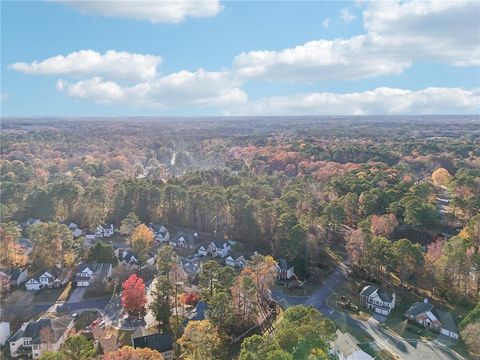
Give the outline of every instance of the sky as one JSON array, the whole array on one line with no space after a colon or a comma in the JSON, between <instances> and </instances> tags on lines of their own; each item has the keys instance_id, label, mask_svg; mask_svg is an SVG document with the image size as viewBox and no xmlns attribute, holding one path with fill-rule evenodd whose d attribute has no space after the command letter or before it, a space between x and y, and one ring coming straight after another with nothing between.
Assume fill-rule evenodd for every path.
<instances>
[{"instance_id":1,"label":"sky","mask_svg":"<svg viewBox=\"0 0 480 360\"><path fill-rule=\"evenodd\" d=\"M386 115L431 114L480 114L480 1L407 0L401 1L208 1L195 0L161 1L89 0L11 1L1 0L1 116L178 116L235 115Z\"/></svg>"}]
</instances>

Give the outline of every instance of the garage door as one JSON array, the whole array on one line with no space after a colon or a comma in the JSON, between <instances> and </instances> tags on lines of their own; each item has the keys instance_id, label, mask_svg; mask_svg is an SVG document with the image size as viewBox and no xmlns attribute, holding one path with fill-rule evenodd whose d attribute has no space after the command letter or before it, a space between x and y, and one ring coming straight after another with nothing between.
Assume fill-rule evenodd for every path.
<instances>
[{"instance_id":1,"label":"garage door","mask_svg":"<svg viewBox=\"0 0 480 360\"><path fill-rule=\"evenodd\" d=\"M86 287L88 286L88 282L81 281L77 281L77 287Z\"/></svg>"},{"instance_id":2,"label":"garage door","mask_svg":"<svg viewBox=\"0 0 480 360\"><path fill-rule=\"evenodd\" d=\"M382 315L388 315L388 311L383 309L377 308L375 308L375 312Z\"/></svg>"}]
</instances>

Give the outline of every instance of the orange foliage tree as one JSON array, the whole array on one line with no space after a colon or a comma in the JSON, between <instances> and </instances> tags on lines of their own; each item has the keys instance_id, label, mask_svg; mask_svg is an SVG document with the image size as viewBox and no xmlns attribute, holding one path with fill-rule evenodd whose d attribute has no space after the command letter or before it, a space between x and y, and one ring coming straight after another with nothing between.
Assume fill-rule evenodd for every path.
<instances>
[{"instance_id":1,"label":"orange foliage tree","mask_svg":"<svg viewBox=\"0 0 480 360\"><path fill-rule=\"evenodd\" d=\"M115 351L111 352L107 354L102 358L105 360L162 360L164 359L161 353L157 351L146 348L140 349L135 349L129 346L125 346Z\"/></svg>"}]
</instances>

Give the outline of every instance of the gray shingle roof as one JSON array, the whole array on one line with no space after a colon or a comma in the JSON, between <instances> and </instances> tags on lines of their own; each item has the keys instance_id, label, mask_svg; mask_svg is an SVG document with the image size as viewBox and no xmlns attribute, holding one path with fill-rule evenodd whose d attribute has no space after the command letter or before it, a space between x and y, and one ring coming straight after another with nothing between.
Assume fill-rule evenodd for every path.
<instances>
[{"instance_id":1,"label":"gray shingle roof","mask_svg":"<svg viewBox=\"0 0 480 360\"><path fill-rule=\"evenodd\" d=\"M415 317L421 314L432 310L434 306L430 303L420 302L416 302L406 311L405 316L410 317Z\"/></svg>"}]
</instances>

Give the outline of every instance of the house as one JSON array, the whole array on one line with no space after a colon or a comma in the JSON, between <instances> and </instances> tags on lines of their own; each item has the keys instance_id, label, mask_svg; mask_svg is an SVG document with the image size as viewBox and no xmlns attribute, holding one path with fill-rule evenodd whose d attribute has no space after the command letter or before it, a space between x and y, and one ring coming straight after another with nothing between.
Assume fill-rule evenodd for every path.
<instances>
[{"instance_id":1,"label":"house","mask_svg":"<svg viewBox=\"0 0 480 360\"><path fill-rule=\"evenodd\" d=\"M180 231L174 237L169 240L169 244L174 247L183 248L190 248L194 246L197 238L197 233L193 233L193 234L181 231Z\"/></svg>"},{"instance_id":2,"label":"house","mask_svg":"<svg viewBox=\"0 0 480 360\"><path fill-rule=\"evenodd\" d=\"M96 237L96 232L90 231L86 231L84 235L86 240L91 241L95 239Z\"/></svg>"},{"instance_id":3,"label":"house","mask_svg":"<svg viewBox=\"0 0 480 360\"><path fill-rule=\"evenodd\" d=\"M164 225L150 223L149 226L150 230L154 233L154 239L159 242L161 243L165 243L169 241L170 237L170 235L167 229Z\"/></svg>"},{"instance_id":4,"label":"house","mask_svg":"<svg viewBox=\"0 0 480 360\"><path fill-rule=\"evenodd\" d=\"M359 342L354 336L347 332L343 333L338 329L336 332L336 339L332 343L332 352L336 359L341 360L373 360L374 358L365 352L358 346Z\"/></svg>"},{"instance_id":5,"label":"house","mask_svg":"<svg viewBox=\"0 0 480 360\"><path fill-rule=\"evenodd\" d=\"M289 264L287 260L283 258L280 258L278 262L277 269L277 278L280 280L287 280L291 279L294 274L294 266L290 264Z\"/></svg>"},{"instance_id":6,"label":"house","mask_svg":"<svg viewBox=\"0 0 480 360\"><path fill-rule=\"evenodd\" d=\"M160 352L165 360L173 360L174 356L173 349L173 340L172 336L168 333L163 333L145 334L144 336L142 331L137 331L138 329L131 335L132 347L136 348L148 348Z\"/></svg>"},{"instance_id":7,"label":"house","mask_svg":"<svg viewBox=\"0 0 480 360\"><path fill-rule=\"evenodd\" d=\"M229 242L227 241L214 241L209 244L208 248L208 252L213 256L221 257L223 258L229 255L231 246Z\"/></svg>"},{"instance_id":8,"label":"house","mask_svg":"<svg viewBox=\"0 0 480 360\"><path fill-rule=\"evenodd\" d=\"M225 265L228 266L235 267L235 261L232 256L228 256L225 260Z\"/></svg>"},{"instance_id":9,"label":"house","mask_svg":"<svg viewBox=\"0 0 480 360\"><path fill-rule=\"evenodd\" d=\"M2 316L1 313L1 308L0 310L0 346L4 346L10 336L10 323L6 321L4 321Z\"/></svg>"},{"instance_id":10,"label":"house","mask_svg":"<svg viewBox=\"0 0 480 360\"><path fill-rule=\"evenodd\" d=\"M200 257L204 257L208 255L208 246L201 245L197 251L197 255Z\"/></svg>"},{"instance_id":11,"label":"house","mask_svg":"<svg viewBox=\"0 0 480 360\"><path fill-rule=\"evenodd\" d=\"M459 338L458 332L459 332L454 320L450 313L435 309L434 305L428 302L427 298L422 302L416 302L408 309L404 315L409 320L414 321L425 328L434 330L439 332L443 335L456 339Z\"/></svg>"},{"instance_id":12,"label":"house","mask_svg":"<svg viewBox=\"0 0 480 360\"><path fill-rule=\"evenodd\" d=\"M104 225L99 225L95 230L95 235L97 238L108 237L112 236L114 233L114 228L113 224L102 224Z\"/></svg>"},{"instance_id":13,"label":"house","mask_svg":"<svg viewBox=\"0 0 480 360\"><path fill-rule=\"evenodd\" d=\"M54 288L59 287L65 285L69 281L71 274L71 270L67 269L62 269L55 267L55 268L44 270L38 272L31 278L25 283L26 290L30 291L34 291L46 288Z\"/></svg>"},{"instance_id":14,"label":"house","mask_svg":"<svg viewBox=\"0 0 480 360\"><path fill-rule=\"evenodd\" d=\"M23 268L2 268L0 271L0 289L8 290L12 286L19 286L27 280L27 270Z\"/></svg>"},{"instance_id":15,"label":"house","mask_svg":"<svg viewBox=\"0 0 480 360\"><path fill-rule=\"evenodd\" d=\"M205 320L205 313L208 308L208 304L206 302L200 301L199 301L196 306L183 322L183 326L185 327L188 323L190 321L198 321Z\"/></svg>"},{"instance_id":16,"label":"house","mask_svg":"<svg viewBox=\"0 0 480 360\"><path fill-rule=\"evenodd\" d=\"M58 351L61 346L65 341L74 324L73 318L69 316L63 316L58 318L43 318L39 320L25 323L20 328L9 340L10 353L13 358L22 357L29 357L36 359L40 357L45 350Z\"/></svg>"},{"instance_id":17,"label":"house","mask_svg":"<svg viewBox=\"0 0 480 360\"><path fill-rule=\"evenodd\" d=\"M200 266L200 262L197 260L189 259L185 258L181 258L181 263L182 269L187 276L192 276L192 277L200 273L201 268Z\"/></svg>"},{"instance_id":18,"label":"house","mask_svg":"<svg viewBox=\"0 0 480 360\"><path fill-rule=\"evenodd\" d=\"M247 262L244 256L242 254L235 259L235 266L242 269L246 266Z\"/></svg>"},{"instance_id":19,"label":"house","mask_svg":"<svg viewBox=\"0 0 480 360\"><path fill-rule=\"evenodd\" d=\"M92 263L88 264L81 264L77 267L76 271L76 275L75 279L77 287L89 287L91 280L97 280L102 282L106 282L111 276L112 270L112 264L108 263Z\"/></svg>"},{"instance_id":20,"label":"house","mask_svg":"<svg viewBox=\"0 0 480 360\"><path fill-rule=\"evenodd\" d=\"M24 230L28 229L29 226L36 225L41 223L43 222L39 219L35 218L28 218L24 222L23 221L21 225Z\"/></svg>"},{"instance_id":21,"label":"house","mask_svg":"<svg viewBox=\"0 0 480 360\"><path fill-rule=\"evenodd\" d=\"M118 349L119 345L119 340L118 336L105 330L105 328L100 326L96 326L93 330L89 331L84 331L80 334L86 338L94 342L95 348L97 353L95 359L99 360L103 359L105 355Z\"/></svg>"},{"instance_id":22,"label":"house","mask_svg":"<svg viewBox=\"0 0 480 360\"><path fill-rule=\"evenodd\" d=\"M389 315L391 311L395 306L396 297L395 293L391 294L384 290L376 286L372 285L366 285L360 293L360 300L361 304L379 314L384 315Z\"/></svg>"},{"instance_id":23,"label":"house","mask_svg":"<svg viewBox=\"0 0 480 360\"><path fill-rule=\"evenodd\" d=\"M139 259L135 256L131 250L121 248L117 248L114 252L120 264L127 265L134 265L136 266L140 264Z\"/></svg>"}]
</instances>

